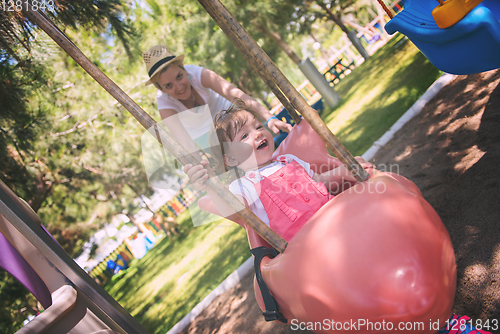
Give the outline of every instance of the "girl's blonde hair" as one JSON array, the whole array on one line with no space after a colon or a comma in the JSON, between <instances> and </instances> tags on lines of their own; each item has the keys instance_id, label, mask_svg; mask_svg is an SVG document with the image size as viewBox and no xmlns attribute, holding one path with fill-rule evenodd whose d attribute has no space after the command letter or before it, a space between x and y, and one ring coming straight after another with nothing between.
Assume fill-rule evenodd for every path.
<instances>
[{"instance_id":1,"label":"girl's blonde hair","mask_svg":"<svg viewBox=\"0 0 500 334\"><path fill-rule=\"evenodd\" d=\"M227 110L223 110L217 113L214 120L214 128L210 135L211 152L215 162L213 169L216 174L220 175L228 171L228 167L225 163L224 159L225 151L225 143L233 141L236 134L246 123L247 119L244 115L245 112L252 114L254 118L260 120L258 113L253 109L249 107L240 99L235 99L235 101ZM240 172L235 174L240 175Z\"/></svg>"}]
</instances>

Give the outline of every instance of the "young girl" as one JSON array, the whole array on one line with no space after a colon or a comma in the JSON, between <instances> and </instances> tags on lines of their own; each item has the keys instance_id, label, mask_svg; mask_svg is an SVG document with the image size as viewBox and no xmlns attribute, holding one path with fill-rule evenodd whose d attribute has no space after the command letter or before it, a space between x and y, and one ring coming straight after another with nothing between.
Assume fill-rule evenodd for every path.
<instances>
[{"instance_id":1,"label":"young girl","mask_svg":"<svg viewBox=\"0 0 500 334\"><path fill-rule=\"evenodd\" d=\"M217 138L217 145L212 145L212 154L220 164L213 169L220 174L234 168L240 169L243 173L236 172L239 177L229 185L229 190L247 206L263 221L288 242L306 221L331 198L329 190L337 191L344 181L356 182L344 165L321 174L316 174L307 163L292 155L288 154L272 159L274 144L272 135L260 122L256 113L242 104L237 104L215 117L215 134ZM211 189L205 189L203 184L208 178L206 167L209 163L202 159L202 164L197 166L185 165L184 170L192 182L198 189L207 191L214 204L222 215L228 216L234 213ZM474 329L470 317L453 315L437 334L456 334L491 333L486 331ZM365 169L374 166L360 157L355 157Z\"/></svg>"},{"instance_id":2,"label":"young girl","mask_svg":"<svg viewBox=\"0 0 500 334\"><path fill-rule=\"evenodd\" d=\"M355 179L343 165L320 175L311 170L310 165L293 155L288 154L272 159L274 148L273 136L260 121L257 113L240 102L229 109L217 115L215 119L215 134L217 145L212 145L212 154L219 164L213 169L218 173L223 173L232 168L238 177L229 186L229 190L264 222L288 242L304 223L331 198L330 189L339 189L339 185L347 181L355 182ZM214 204L222 215L227 216L234 213L218 196L209 189L203 188L203 182L208 179L207 168L207 162L203 160L200 166L185 165L184 170L192 182L198 189L207 191ZM358 161L365 167L373 166L358 156Z\"/></svg>"}]
</instances>

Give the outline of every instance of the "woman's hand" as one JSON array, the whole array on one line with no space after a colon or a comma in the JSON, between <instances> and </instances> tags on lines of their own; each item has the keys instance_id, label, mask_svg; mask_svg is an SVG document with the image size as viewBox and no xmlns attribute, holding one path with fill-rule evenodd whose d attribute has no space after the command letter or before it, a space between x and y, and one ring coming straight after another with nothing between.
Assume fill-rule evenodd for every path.
<instances>
[{"instance_id":1,"label":"woman's hand","mask_svg":"<svg viewBox=\"0 0 500 334\"><path fill-rule=\"evenodd\" d=\"M292 125L287 123L280 120L275 117L268 119L267 125L270 130L274 133L277 134L280 130L286 132L290 132L292 129Z\"/></svg>"},{"instance_id":2,"label":"woman's hand","mask_svg":"<svg viewBox=\"0 0 500 334\"><path fill-rule=\"evenodd\" d=\"M356 155L355 160L359 162L363 168L376 168L376 166L375 165L371 163L366 161L363 157L359 156L357 156Z\"/></svg>"},{"instance_id":3,"label":"woman's hand","mask_svg":"<svg viewBox=\"0 0 500 334\"><path fill-rule=\"evenodd\" d=\"M202 159L199 165L194 166L190 164L186 164L183 169L183 170L188 176L190 180L196 189L200 191L206 191L204 182L209 178L208 171L206 167L208 166L208 160Z\"/></svg>"},{"instance_id":4,"label":"woman's hand","mask_svg":"<svg viewBox=\"0 0 500 334\"><path fill-rule=\"evenodd\" d=\"M357 182L357 180L350 172L346 165L342 165L321 174L314 174L313 178L315 181L324 183L331 192L338 193L338 189L343 189L342 185L346 182ZM359 162L363 168L376 168L372 163L368 162L360 156L358 156L354 159Z\"/></svg>"}]
</instances>

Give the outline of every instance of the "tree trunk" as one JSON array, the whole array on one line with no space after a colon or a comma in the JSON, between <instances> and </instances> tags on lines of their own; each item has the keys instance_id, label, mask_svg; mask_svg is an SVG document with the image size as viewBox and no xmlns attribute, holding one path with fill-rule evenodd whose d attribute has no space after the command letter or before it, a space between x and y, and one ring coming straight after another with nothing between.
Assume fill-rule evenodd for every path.
<instances>
[{"instance_id":1,"label":"tree trunk","mask_svg":"<svg viewBox=\"0 0 500 334\"><path fill-rule=\"evenodd\" d=\"M356 36L356 35L349 31L342 21L340 16L336 15L321 1L316 1L317 3L321 8L327 12L329 18L333 21L340 27L343 32L345 32L351 42L355 47L364 59L366 60L370 57L368 53L365 49L361 44L359 40Z\"/></svg>"},{"instance_id":2,"label":"tree trunk","mask_svg":"<svg viewBox=\"0 0 500 334\"><path fill-rule=\"evenodd\" d=\"M272 109L272 107L270 103L269 102L268 103L266 98L267 98L263 92L261 95L261 99L262 103L264 103L267 109L270 110Z\"/></svg>"},{"instance_id":3,"label":"tree trunk","mask_svg":"<svg viewBox=\"0 0 500 334\"><path fill-rule=\"evenodd\" d=\"M125 215L129 218L130 222L132 222L132 224L138 227L139 226L137 221L135 219L133 214L129 212Z\"/></svg>"},{"instance_id":4,"label":"tree trunk","mask_svg":"<svg viewBox=\"0 0 500 334\"><path fill-rule=\"evenodd\" d=\"M141 198L144 203L149 211L154 215L155 213L154 209L152 208L148 202L149 202L149 199L145 197L147 196L141 195L140 196Z\"/></svg>"},{"instance_id":5,"label":"tree trunk","mask_svg":"<svg viewBox=\"0 0 500 334\"><path fill-rule=\"evenodd\" d=\"M45 174L39 176L39 181L37 185L37 191L35 195L28 202L29 204L37 214L42 205L49 196L55 183L57 182L57 180L50 182L46 182L45 178Z\"/></svg>"},{"instance_id":6,"label":"tree trunk","mask_svg":"<svg viewBox=\"0 0 500 334\"><path fill-rule=\"evenodd\" d=\"M329 84L323 74L319 72L309 59L302 61L282 38L280 35L272 31L264 24L259 23L255 25L265 34L273 39L298 66L302 72L311 83L318 91L325 100L326 104L330 107L333 108L337 106L341 100L339 95Z\"/></svg>"},{"instance_id":7,"label":"tree trunk","mask_svg":"<svg viewBox=\"0 0 500 334\"><path fill-rule=\"evenodd\" d=\"M290 58L295 64L299 65L301 61L301 60L297 55L290 47L282 38L279 34L275 32L270 30L265 24L256 24L257 28L263 33L268 36L277 43L277 44Z\"/></svg>"},{"instance_id":8,"label":"tree trunk","mask_svg":"<svg viewBox=\"0 0 500 334\"><path fill-rule=\"evenodd\" d=\"M147 209L154 214L155 214L155 211L149 205L145 199L144 201L145 196L138 191L134 186L132 186L130 182L125 183L135 192L137 196L141 198L141 199L144 203L145 204Z\"/></svg>"}]
</instances>

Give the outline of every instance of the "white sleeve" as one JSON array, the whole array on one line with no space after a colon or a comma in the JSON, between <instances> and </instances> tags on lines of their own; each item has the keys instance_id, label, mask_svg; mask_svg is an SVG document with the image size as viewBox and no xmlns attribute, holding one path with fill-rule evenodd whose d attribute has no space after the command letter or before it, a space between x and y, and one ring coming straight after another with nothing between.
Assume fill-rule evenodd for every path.
<instances>
[{"instance_id":1,"label":"white sleeve","mask_svg":"<svg viewBox=\"0 0 500 334\"><path fill-rule=\"evenodd\" d=\"M246 201L249 206L259 199L259 197L255 190L255 188L251 182L244 178L239 178L231 183L229 186L229 191L236 195L242 196Z\"/></svg>"},{"instance_id":2,"label":"white sleeve","mask_svg":"<svg viewBox=\"0 0 500 334\"><path fill-rule=\"evenodd\" d=\"M310 164L300 159L294 155L290 154L286 154L284 155L294 160L298 163L304 168L311 178L314 176L315 172L311 169Z\"/></svg>"}]
</instances>

